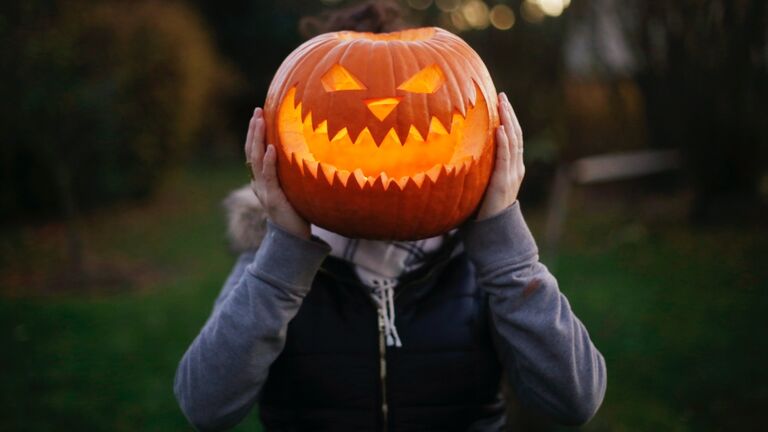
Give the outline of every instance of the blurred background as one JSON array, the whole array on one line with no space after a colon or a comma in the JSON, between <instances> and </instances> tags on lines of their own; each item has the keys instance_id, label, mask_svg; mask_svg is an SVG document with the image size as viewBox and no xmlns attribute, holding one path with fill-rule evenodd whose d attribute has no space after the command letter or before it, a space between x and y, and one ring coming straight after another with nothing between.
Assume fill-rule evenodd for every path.
<instances>
[{"instance_id":1,"label":"blurred background","mask_svg":"<svg viewBox=\"0 0 768 432\"><path fill-rule=\"evenodd\" d=\"M0 5L0 111L0 430L189 430L171 392L176 364L208 315L213 300L235 259L227 250L221 199L249 179L242 158L242 144L250 111L261 103L278 64L302 41L299 19L356 3L343 0L124 1L28 0ZM683 430L761 430L768 392L768 224L768 6L761 0L678 0L400 0L404 20L414 26L437 25L457 33L481 54L499 90L508 93L525 131L527 175L521 197L526 216L561 287L608 361L609 385L604 406L584 431ZM511 403L514 430L562 430ZM259 430L256 414L237 430Z\"/></svg>"}]
</instances>

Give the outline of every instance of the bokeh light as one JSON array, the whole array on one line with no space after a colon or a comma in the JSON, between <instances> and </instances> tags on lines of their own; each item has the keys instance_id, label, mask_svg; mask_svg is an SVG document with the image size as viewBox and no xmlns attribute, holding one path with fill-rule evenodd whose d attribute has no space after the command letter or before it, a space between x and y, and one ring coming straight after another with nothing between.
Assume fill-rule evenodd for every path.
<instances>
[{"instance_id":1,"label":"bokeh light","mask_svg":"<svg viewBox=\"0 0 768 432\"><path fill-rule=\"evenodd\" d=\"M463 31L467 30L471 27L467 22L462 12L458 11L453 11L455 12L450 13L450 21L453 26L459 31Z\"/></svg>"},{"instance_id":2,"label":"bokeh light","mask_svg":"<svg viewBox=\"0 0 768 432\"><path fill-rule=\"evenodd\" d=\"M470 0L462 5L461 11L466 21L472 28L480 30L489 27L489 9L486 3L481 0Z\"/></svg>"},{"instance_id":3,"label":"bokeh light","mask_svg":"<svg viewBox=\"0 0 768 432\"><path fill-rule=\"evenodd\" d=\"M435 4L437 5L437 8L444 12L452 12L459 9L459 6L461 6L461 0L435 0Z\"/></svg>"},{"instance_id":4,"label":"bokeh light","mask_svg":"<svg viewBox=\"0 0 768 432\"><path fill-rule=\"evenodd\" d=\"M513 27L515 23L515 16L514 12L511 8L506 5L502 4L497 4L491 9L490 14L490 21L492 25L496 28L500 30L507 30Z\"/></svg>"},{"instance_id":5,"label":"bokeh light","mask_svg":"<svg viewBox=\"0 0 768 432\"><path fill-rule=\"evenodd\" d=\"M436 0L436 5L441 11L446 12L453 12L458 10L461 5L461 0Z\"/></svg>"},{"instance_id":6,"label":"bokeh light","mask_svg":"<svg viewBox=\"0 0 768 432\"><path fill-rule=\"evenodd\" d=\"M433 2L433 0L408 0L408 3L411 8L418 10L425 10L429 8Z\"/></svg>"},{"instance_id":7,"label":"bokeh light","mask_svg":"<svg viewBox=\"0 0 768 432\"><path fill-rule=\"evenodd\" d=\"M522 4L520 10L522 18L526 21L532 23L540 23L544 19L545 15L539 3L534 0L525 0Z\"/></svg>"},{"instance_id":8,"label":"bokeh light","mask_svg":"<svg viewBox=\"0 0 768 432\"><path fill-rule=\"evenodd\" d=\"M546 15L554 17L561 15L565 7L565 0L536 0L541 9Z\"/></svg>"}]
</instances>

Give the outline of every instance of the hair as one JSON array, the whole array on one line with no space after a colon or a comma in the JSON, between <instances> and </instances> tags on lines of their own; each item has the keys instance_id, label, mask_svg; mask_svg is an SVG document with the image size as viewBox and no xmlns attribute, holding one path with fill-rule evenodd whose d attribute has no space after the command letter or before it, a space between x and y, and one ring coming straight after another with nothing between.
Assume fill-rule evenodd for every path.
<instances>
[{"instance_id":1,"label":"hair","mask_svg":"<svg viewBox=\"0 0 768 432\"><path fill-rule=\"evenodd\" d=\"M322 33L347 30L362 32L380 33L401 30L409 27L403 17L403 10L394 0L371 0L361 3L355 4L341 9L327 10L316 16L302 18L299 23L299 31L302 36L308 39Z\"/></svg>"}]
</instances>

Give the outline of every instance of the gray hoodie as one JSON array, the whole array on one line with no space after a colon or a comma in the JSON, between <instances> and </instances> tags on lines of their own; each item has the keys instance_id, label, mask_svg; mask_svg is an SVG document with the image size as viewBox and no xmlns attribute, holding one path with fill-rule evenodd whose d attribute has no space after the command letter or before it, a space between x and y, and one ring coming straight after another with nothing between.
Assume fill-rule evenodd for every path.
<instances>
[{"instance_id":1,"label":"gray hoodie","mask_svg":"<svg viewBox=\"0 0 768 432\"><path fill-rule=\"evenodd\" d=\"M281 352L286 340L288 324L298 311L321 264L330 251L328 245L316 240L302 240L266 221L259 203L250 191L242 190L228 198L230 235L236 248L242 252L216 301L211 315L181 360L175 378L174 391L182 410L191 423L199 430L222 430L233 426L243 419L257 402L271 365ZM605 360L590 340L587 330L574 314L551 273L538 260L538 251L517 202L499 214L486 220L468 222L460 231L465 250L476 271L478 285L488 293L499 357L514 390L522 401L566 424L584 424L594 415L602 402L606 387Z\"/></svg>"}]
</instances>

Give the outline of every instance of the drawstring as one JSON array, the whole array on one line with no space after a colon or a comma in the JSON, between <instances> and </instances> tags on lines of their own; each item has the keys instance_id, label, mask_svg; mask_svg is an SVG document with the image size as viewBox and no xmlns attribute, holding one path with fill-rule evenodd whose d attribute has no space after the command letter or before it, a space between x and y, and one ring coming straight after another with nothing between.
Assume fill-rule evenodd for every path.
<instances>
[{"instance_id":1,"label":"drawstring","mask_svg":"<svg viewBox=\"0 0 768 432\"><path fill-rule=\"evenodd\" d=\"M353 265L360 282L368 289L367 294L377 306L379 323L387 346L401 347L402 343L395 326L394 289L400 277L427 264L448 240L454 239L456 230L432 238L409 242L397 241L379 241L360 239L351 239L313 225L311 232L331 246L331 255ZM460 248L454 245L452 254L459 254Z\"/></svg>"},{"instance_id":2,"label":"drawstring","mask_svg":"<svg viewBox=\"0 0 768 432\"><path fill-rule=\"evenodd\" d=\"M380 321L384 328L386 339L386 346L402 347L402 343L399 337L395 324L394 293L394 286L397 280L395 279L373 279L374 285L372 299L376 302Z\"/></svg>"}]
</instances>

